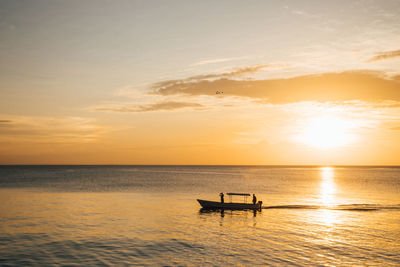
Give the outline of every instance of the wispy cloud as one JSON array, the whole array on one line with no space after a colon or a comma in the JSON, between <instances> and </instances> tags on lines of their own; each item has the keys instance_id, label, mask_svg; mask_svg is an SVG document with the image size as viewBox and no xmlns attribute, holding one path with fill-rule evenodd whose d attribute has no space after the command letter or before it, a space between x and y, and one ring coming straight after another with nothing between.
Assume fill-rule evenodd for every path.
<instances>
[{"instance_id":1,"label":"wispy cloud","mask_svg":"<svg viewBox=\"0 0 400 267\"><path fill-rule=\"evenodd\" d=\"M154 83L150 88L158 90L161 88L165 88L176 85L183 85L194 82L198 82L218 79L225 78L229 78L240 77L256 73L263 69L272 66L269 64L264 64L260 65L257 65L240 68L235 69L231 71L227 72L212 74L207 74L192 76L185 79L175 80L170 80Z\"/></svg>"},{"instance_id":2,"label":"wispy cloud","mask_svg":"<svg viewBox=\"0 0 400 267\"><path fill-rule=\"evenodd\" d=\"M27 141L37 143L79 143L92 142L98 140L105 131L105 127L95 124L92 119L77 117L67 117L63 118L22 116L7 116L10 118L0 120L0 142Z\"/></svg>"},{"instance_id":3,"label":"wispy cloud","mask_svg":"<svg viewBox=\"0 0 400 267\"><path fill-rule=\"evenodd\" d=\"M210 59L202 60L191 65L192 66L197 66L211 64L217 63L228 62L238 60L244 59L247 57L232 57L230 58L220 58Z\"/></svg>"},{"instance_id":4,"label":"wispy cloud","mask_svg":"<svg viewBox=\"0 0 400 267\"><path fill-rule=\"evenodd\" d=\"M394 51L389 51L377 53L375 56L371 57L368 61L370 62L383 60L395 58L400 57L400 50L392 50Z\"/></svg>"},{"instance_id":5,"label":"wispy cloud","mask_svg":"<svg viewBox=\"0 0 400 267\"><path fill-rule=\"evenodd\" d=\"M172 111L184 109L188 108L197 109L202 109L206 108L202 105L197 103L182 102L170 101L163 101L165 102L160 102L147 104L135 105L123 104L99 106L91 109L99 111L118 112L126 113L133 112L140 112L163 111Z\"/></svg>"}]
</instances>

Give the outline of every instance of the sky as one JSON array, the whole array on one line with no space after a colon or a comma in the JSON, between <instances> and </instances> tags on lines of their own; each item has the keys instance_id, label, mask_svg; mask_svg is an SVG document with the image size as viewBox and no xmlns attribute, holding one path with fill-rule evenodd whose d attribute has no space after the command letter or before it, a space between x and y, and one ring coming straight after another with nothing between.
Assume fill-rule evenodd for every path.
<instances>
[{"instance_id":1,"label":"sky","mask_svg":"<svg viewBox=\"0 0 400 267\"><path fill-rule=\"evenodd\" d=\"M328 165L400 165L400 1L347 1L221 1L28 1L0 0L0 164L121 164Z\"/></svg>"}]
</instances>

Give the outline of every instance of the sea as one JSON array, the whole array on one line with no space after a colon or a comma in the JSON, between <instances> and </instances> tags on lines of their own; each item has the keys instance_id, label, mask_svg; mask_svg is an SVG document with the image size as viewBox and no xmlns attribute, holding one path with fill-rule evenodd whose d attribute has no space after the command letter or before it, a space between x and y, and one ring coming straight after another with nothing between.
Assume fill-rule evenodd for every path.
<instances>
[{"instance_id":1,"label":"sea","mask_svg":"<svg viewBox=\"0 0 400 267\"><path fill-rule=\"evenodd\" d=\"M0 266L223 266L400 266L400 167L260 166L0 166ZM261 211L203 211L196 199L219 201L219 192L251 193L264 203ZM245 197L235 196L232 201L246 201ZM231 201L226 194L225 201Z\"/></svg>"}]
</instances>

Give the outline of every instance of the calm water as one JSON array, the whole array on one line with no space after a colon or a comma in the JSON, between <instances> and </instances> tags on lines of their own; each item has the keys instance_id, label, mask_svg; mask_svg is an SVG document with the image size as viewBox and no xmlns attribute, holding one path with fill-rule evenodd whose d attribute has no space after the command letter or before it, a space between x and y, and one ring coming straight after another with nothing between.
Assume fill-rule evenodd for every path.
<instances>
[{"instance_id":1,"label":"calm water","mask_svg":"<svg viewBox=\"0 0 400 267\"><path fill-rule=\"evenodd\" d=\"M245 265L337 265L400 266L400 168L329 168L269 167L117 166L110 167L88 166L24 166L14 167L2 166L0 172L0 265L150 265L154 266L169 265ZM264 209L260 212L245 211L201 212L196 198L218 200L218 192L254 192L264 203Z\"/></svg>"}]
</instances>

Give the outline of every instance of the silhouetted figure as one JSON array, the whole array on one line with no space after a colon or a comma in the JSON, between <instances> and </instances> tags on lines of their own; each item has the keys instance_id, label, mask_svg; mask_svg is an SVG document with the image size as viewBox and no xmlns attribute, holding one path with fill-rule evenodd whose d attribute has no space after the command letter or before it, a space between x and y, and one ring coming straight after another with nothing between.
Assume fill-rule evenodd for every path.
<instances>
[{"instance_id":1,"label":"silhouetted figure","mask_svg":"<svg viewBox=\"0 0 400 267\"><path fill-rule=\"evenodd\" d=\"M221 192L220 195L221 203L224 203L224 193Z\"/></svg>"},{"instance_id":2,"label":"silhouetted figure","mask_svg":"<svg viewBox=\"0 0 400 267\"><path fill-rule=\"evenodd\" d=\"M253 204L256 204L257 200L256 196L255 195L254 193L253 195L253 199L252 200Z\"/></svg>"}]
</instances>

